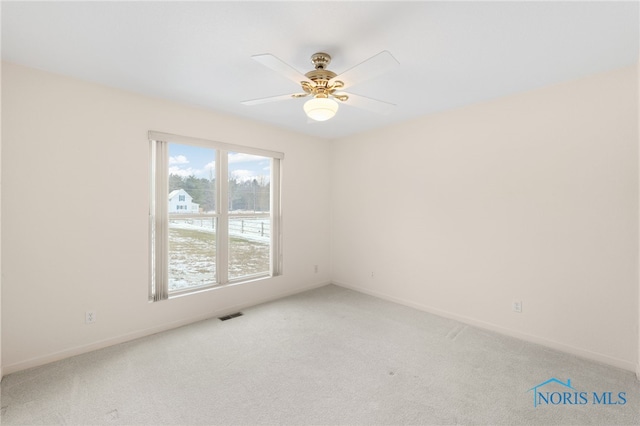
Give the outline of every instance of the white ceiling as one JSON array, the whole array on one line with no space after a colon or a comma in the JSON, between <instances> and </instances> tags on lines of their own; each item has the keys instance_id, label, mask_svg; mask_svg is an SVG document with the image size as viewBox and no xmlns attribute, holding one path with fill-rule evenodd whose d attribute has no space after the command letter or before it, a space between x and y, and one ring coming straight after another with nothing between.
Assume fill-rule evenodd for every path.
<instances>
[{"instance_id":1,"label":"white ceiling","mask_svg":"<svg viewBox=\"0 0 640 426\"><path fill-rule=\"evenodd\" d=\"M199 106L273 124L296 131L325 138L345 136L413 118L637 63L639 48L639 2L613 2L515 2L189 2L2 2L2 59L135 92ZM296 84L249 58L254 54L271 53L303 73L313 68L308 59L314 52L325 51L334 57L329 68L338 74L385 49L401 63L395 70L348 89L353 93L397 104L390 115L380 115L343 104L333 120L309 124L302 109L305 98L253 106L241 105L243 100L300 92Z\"/></svg>"}]
</instances>

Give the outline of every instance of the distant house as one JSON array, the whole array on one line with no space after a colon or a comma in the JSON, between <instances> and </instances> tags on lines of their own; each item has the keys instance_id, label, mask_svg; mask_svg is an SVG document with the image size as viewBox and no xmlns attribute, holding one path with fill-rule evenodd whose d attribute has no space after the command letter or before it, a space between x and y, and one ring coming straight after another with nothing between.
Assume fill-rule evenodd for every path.
<instances>
[{"instance_id":1,"label":"distant house","mask_svg":"<svg viewBox=\"0 0 640 426\"><path fill-rule=\"evenodd\" d=\"M199 213L199 204L192 202L193 198L183 189L179 189L171 192L168 197L169 205L168 212L169 214L176 213Z\"/></svg>"}]
</instances>

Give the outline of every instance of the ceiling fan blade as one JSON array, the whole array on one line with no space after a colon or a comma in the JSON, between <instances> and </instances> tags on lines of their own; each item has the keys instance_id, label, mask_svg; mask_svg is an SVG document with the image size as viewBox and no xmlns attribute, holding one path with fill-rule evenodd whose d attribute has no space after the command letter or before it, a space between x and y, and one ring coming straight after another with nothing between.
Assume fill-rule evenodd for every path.
<instances>
[{"instance_id":1,"label":"ceiling fan blade","mask_svg":"<svg viewBox=\"0 0 640 426\"><path fill-rule=\"evenodd\" d=\"M383 74L389 71L400 64L389 51L383 51L351 68L330 80L330 84L337 80L343 82L345 88L365 81Z\"/></svg>"},{"instance_id":2,"label":"ceiling fan blade","mask_svg":"<svg viewBox=\"0 0 640 426\"><path fill-rule=\"evenodd\" d=\"M294 94L280 95L271 97L249 100L240 102L245 105L251 106L256 105L272 102L281 101L285 100L298 98L307 96L309 94L303 93L298 93Z\"/></svg>"},{"instance_id":3,"label":"ceiling fan blade","mask_svg":"<svg viewBox=\"0 0 640 426\"><path fill-rule=\"evenodd\" d=\"M341 93L338 95L348 95L348 99L340 103L363 109L381 114L387 114L391 112L397 105L390 103L350 93Z\"/></svg>"},{"instance_id":4,"label":"ceiling fan blade","mask_svg":"<svg viewBox=\"0 0 640 426\"><path fill-rule=\"evenodd\" d=\"M306 76L298 71L275 56L271 54L260 54L251 56L251 58L265 66L281 74L289 79L299 85L303 81L311 82Z\"/></svg>"}]
</instances>

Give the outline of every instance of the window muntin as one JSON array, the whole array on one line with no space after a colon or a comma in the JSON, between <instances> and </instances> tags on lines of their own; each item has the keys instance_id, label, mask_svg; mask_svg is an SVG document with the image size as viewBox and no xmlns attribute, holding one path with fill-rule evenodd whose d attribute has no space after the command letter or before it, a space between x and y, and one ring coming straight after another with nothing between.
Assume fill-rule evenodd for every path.
<instances>
[{"instance_id":1,"label":"window muntin","mask_svg":"<svg viewBox=\"0 0 640 426\"><path fill-rule=\"evenodd\" d=\"M280 274L279 196L280 162L282 154L183 137L150 132L152 170L151 237L151 273L150 300L164 300L170 296L217 286Z\"/></svg>"}]
</instances>

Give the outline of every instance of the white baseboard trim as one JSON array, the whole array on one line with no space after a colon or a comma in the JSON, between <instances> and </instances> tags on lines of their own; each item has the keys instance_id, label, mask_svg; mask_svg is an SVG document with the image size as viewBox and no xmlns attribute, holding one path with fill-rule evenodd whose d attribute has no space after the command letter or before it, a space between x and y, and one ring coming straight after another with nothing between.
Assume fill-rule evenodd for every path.
<instances>
[{"instance_id":1,"label":"white baseboard trim","mask_svg":"<svg viewBox=\"0 0 640 426\"><path fill-rule=\"evenodd\" d=\"M512 337L584 358L633 372L635 372L640 380L640 366L636 366L634 363L595 352L551 340L538 336L532 335L468 317L445 311L436 308L389 295L388 294L349 284L333 281L333 284L339 286L403 305L436 315L447 318L456 320L466 324Z\"/></svg>"},{"instance_id":2,"label":"white baseboard trim","mask_svg":"<svg viewBox=\"0 0 640 426\"><path fill-rule=\"evenodd\" d=\"M199 315L145 329L106 339L88 344L66 349L56 352L7 365L1 367L0 370L5 375L51 363L57 361L130 341L205 320L221 316L254 306L310 290L331 284L330 282L322 282L286 291L280 292L264 298L257 299L245 304L231 305L203 315Z\"/></svg>"}]
</instances>

